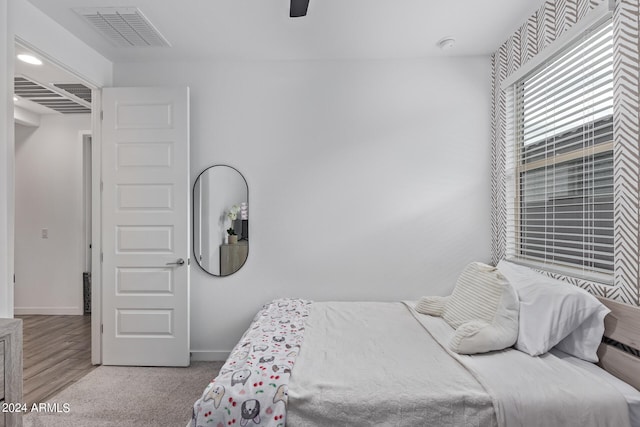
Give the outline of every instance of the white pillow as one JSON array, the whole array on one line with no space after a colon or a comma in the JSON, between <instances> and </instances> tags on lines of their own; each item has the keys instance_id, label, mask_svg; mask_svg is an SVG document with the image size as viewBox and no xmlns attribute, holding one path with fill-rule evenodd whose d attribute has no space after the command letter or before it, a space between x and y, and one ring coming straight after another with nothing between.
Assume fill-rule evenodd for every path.
<instances>
[{"instance_id":1,"label":"white pillow","mask_svg":"<svg viewBox=\"0 0 640 427\"><path fill-rule=\"evenodd\" d=\"M604 318L603 310L608 312L607 308L598 301L594 296L574 285L540 274L529 268L501 260L497 267L507 278L517 292L520 303L520 316L518 337L515 348L533 356L540 355L548 351L577 329L595 313L600 313L592 322L598 322ZM593 355L591 347L599 329L593 329L590 324L585 324L585 330L578 331L575 336L569 339L565 348L589 358ZM582 345L577 341L584 339L586 334L590 337L582 343L586 346L580 351L575 350Z\"/></svg>"},{"instance_id":2,"label":"white pillow","mask_svg":"<svg viewBox=\"0 0 640 427\"><path fill-rule=\"evenodd\" d=\"M442 318L457 330L449 345L452 351L463 354L472 354L504 349L513 345L516 341L518 330L518 302L516 293L504 276L494 267L479 262L475 262L468 265L459 277L452 295L447 299L442 312Z\"/></svg>"},{"instance_id":3,"label":"white pillow","mask_svg":"<svg viewBox=\"0 0 640 427\"><path fill-rule=\"evenodd\" d=\"M598 310L589 317L577 328L566 337L559 342L555 347L566 353L574 356L589 362L597 363L599 360L597 355L597 351L601 343L605 328L604 323L604 318L610 311L606 306L602 305Z\"/></svg>"}]
</instances>

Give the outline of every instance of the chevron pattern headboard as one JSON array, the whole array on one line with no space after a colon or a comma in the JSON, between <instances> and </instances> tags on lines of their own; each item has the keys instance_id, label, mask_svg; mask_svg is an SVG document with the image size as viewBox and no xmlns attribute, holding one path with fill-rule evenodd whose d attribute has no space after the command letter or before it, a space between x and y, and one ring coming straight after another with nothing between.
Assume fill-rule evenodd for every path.
<instances>
[{"instance_id":1,"label":"chevron pattern headboard","mask_svg":"<svg viewBox=\"0 0 640 427\"><path fill-rule=\"evenodd\" d=\"M640 66L640 0L615 0L614 19L614 245L614 284L610 286L550 273L548 274L586 289L595 295L620 301L640 307L640 77L637 70ZM506 93L500 87L501 82L532 58L597 6L607 0L547 0L492 56L492 177L492 214L492 258L494 263L505 257L507 237L507 183L506 178L507 102Z\"/></svg>"}]
</instances>

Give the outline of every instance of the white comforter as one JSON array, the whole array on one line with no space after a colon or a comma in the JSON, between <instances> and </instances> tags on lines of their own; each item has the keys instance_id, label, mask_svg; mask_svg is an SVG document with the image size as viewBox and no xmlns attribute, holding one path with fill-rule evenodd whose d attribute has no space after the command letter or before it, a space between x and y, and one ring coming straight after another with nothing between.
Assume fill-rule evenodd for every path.
<instances>
[{"instance_id":1,"label":"white comforter","mask_svg":"<svg viewBox=\"0 0 640 427\"><path fill-rule=\"evenodd\" d=\"M402 303L313 302L306 322L305 339L289 381L289 403L286 426L324 427L331 426L443 426L496 426L491 397L466 369L439 346L410 314Z\"/></svg>"},{"instance_id":2,"label":"white comforter","mask_svg":"<svg viewBox=\"0 0 640 427\"><path fill-rule=\"evenodd\" d=\"M581 426L624 427L629 425L627 405L621 394L608 385L552 355L534 358L512 349L480 356L459 356L444 350L453 330L440 319L422 315L401 303L316 303L312 305L306 325L305 340L290 378L287 426L498 426L502 427L533 426Z\"/></svg>"}]
</instances>

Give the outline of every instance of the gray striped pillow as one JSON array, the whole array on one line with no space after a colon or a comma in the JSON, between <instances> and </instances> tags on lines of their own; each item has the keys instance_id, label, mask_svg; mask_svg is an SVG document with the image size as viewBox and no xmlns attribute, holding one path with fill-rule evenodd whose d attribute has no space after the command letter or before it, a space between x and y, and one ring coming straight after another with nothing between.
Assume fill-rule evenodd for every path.
<instances>
[{"instance_id":1,"label":"gray striped pillow","mask_svg":"<svg viewBox=\"0 0 640 427\"><path fill-rule=\"evenodd\" d=\"M505 286L509 286L505 277L494 267L478 262L473 262L466 267L459 277L454 290L445 305L442 316L447 323L454 329L467 322L475 320L481 320L492 323L499 306Z\"/></svg>"}]
</instances>

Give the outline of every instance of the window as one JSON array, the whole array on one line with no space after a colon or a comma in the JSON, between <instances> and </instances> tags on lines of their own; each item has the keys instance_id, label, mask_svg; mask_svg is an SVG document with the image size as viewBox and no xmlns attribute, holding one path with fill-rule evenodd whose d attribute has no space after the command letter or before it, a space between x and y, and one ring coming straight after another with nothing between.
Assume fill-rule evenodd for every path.
<instances>
[{"instance_id":1,"label":"window","mask_svg":"<svg viewBox=\"0 0 640 427\"><path fill-rule=\"evenodd\" d=\"M515 127L512 132L515 143L514 163L515 195L511 256L526 262L544 264L545 268L584 277L610 277L613 271L613 32L611 22L594 30L547 63L516 83L514 97Z\"/></svg>"}]
</instances>

